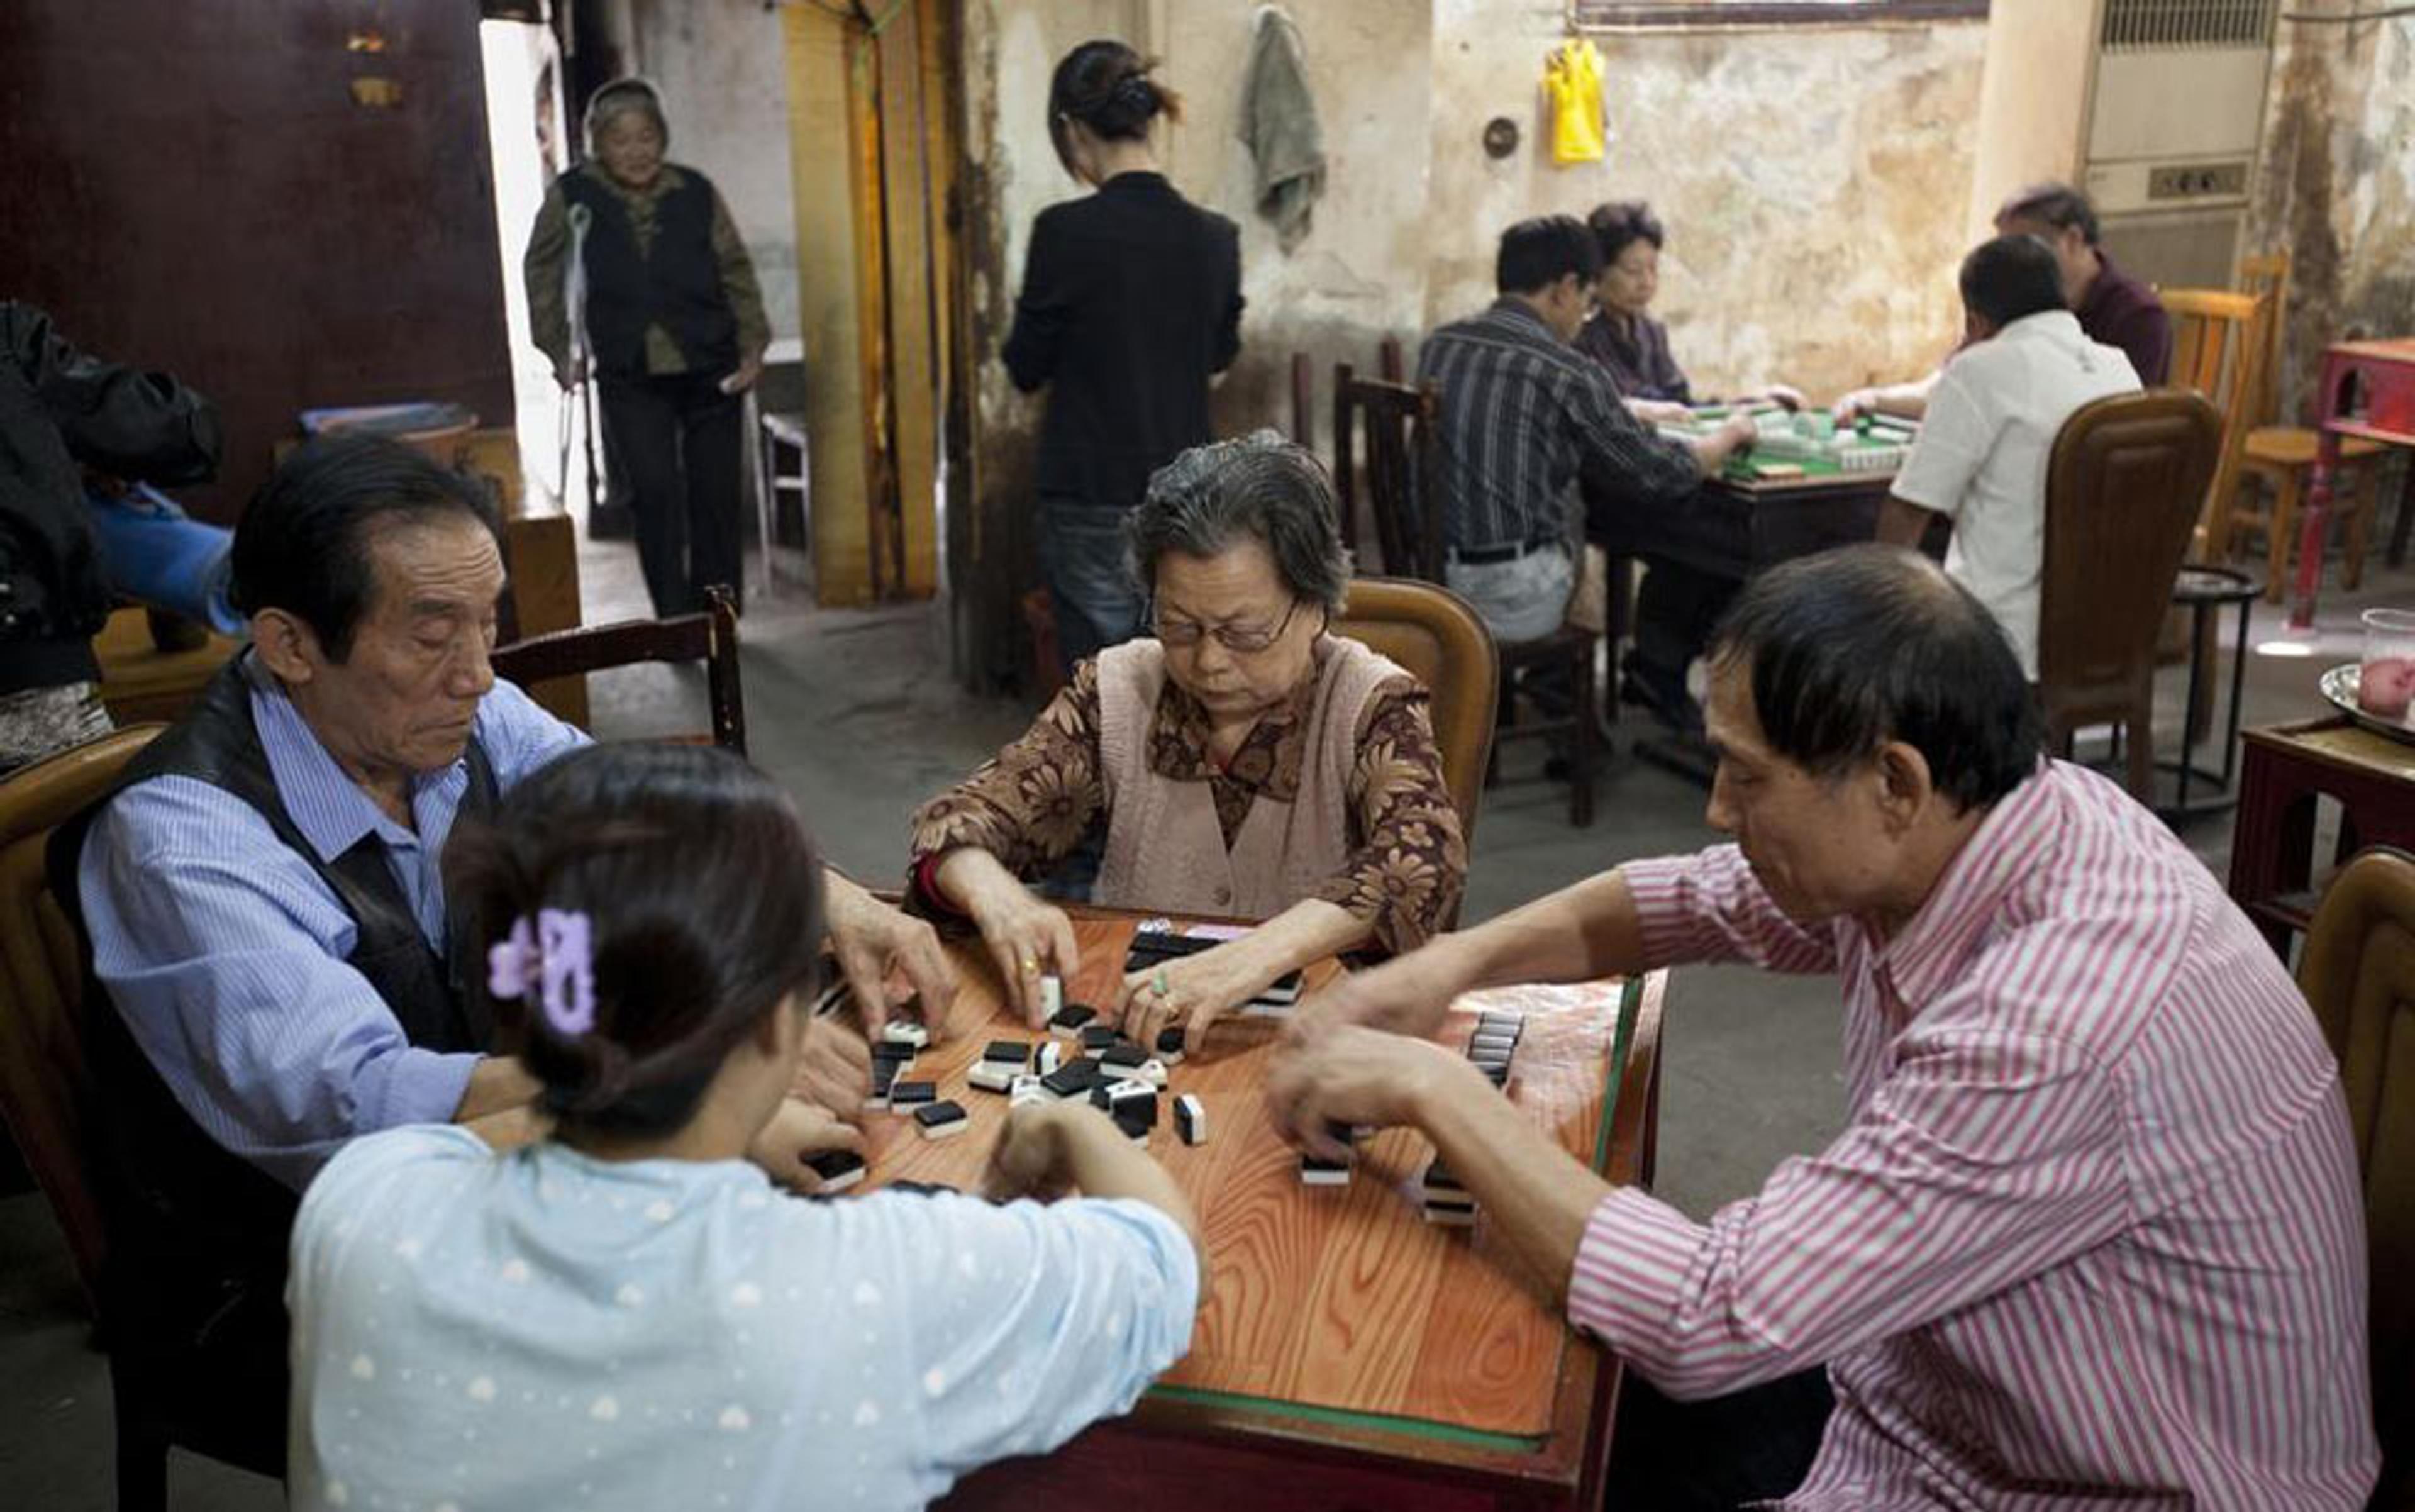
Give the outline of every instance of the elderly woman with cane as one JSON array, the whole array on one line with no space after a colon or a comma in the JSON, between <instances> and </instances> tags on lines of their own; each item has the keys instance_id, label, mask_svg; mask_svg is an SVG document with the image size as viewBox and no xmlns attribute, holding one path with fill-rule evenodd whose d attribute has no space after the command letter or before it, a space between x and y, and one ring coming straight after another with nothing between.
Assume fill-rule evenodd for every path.
<instances>
[{"instance_id":1,"label":"elderly woman with cane","mask_svg":"<svg viewBox=\"0 0 2415 1512\"><path fill-rule=\"evenodd\" d=\"M591 158L562 175L541 207L524 261L534 336L565 390L594 376L613 460L630 475L641 565L655 613L667 617L702 607L705 588L721 583L742 600L740 538L741 396L760 375L769 332L754 271L726 204L705 174L666 158L669 131L658 90L645 80L631 78L607 84L590 100L585 121Z\"/></svg>"}]
</instances>

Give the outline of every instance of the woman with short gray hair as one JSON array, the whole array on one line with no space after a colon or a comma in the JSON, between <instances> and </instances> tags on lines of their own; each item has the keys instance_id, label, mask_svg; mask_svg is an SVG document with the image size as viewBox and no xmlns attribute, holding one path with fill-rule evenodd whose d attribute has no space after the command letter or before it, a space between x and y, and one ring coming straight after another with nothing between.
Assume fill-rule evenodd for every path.
<instances>
[{"instance_id":1,"label":"woman with short gray hair","mask_svg":"<svg viewBox=\"0 0 2415 1512\"><path fill-rule=\"evenodd\" d=\"M1263 921L1244 938L1127 976L1115 1007L1127 1036L1148 1046L1174 1028L1195 1052L1209 1025L1307 964L1350 948L1406 951L1444 927L1463 891L1466 859L1459 818L1444 778L1422 684L1397 666L1328 627L1345 604L1350 573L1330 482L1313 456L1268 430L1192 449L1154 473L1129 526L1132 570L1149 606L1148 635L1087 660L1028 732L968 779L925 805L913 821L912 896L926 910L965 917L980 930L1010 997L1037 1027L1046 978L1068 979L1081 965L1069 919L1027 888L1102 824L1106 842L1092 901L1122 908Z\"/></svg>"}]
</instances>

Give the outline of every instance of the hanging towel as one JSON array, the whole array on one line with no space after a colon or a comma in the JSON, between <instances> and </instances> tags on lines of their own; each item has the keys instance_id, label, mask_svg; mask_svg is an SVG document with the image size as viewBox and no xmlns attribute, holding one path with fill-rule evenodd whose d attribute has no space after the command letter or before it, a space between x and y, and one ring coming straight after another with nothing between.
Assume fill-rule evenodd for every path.
<instances>
[{"instance_id":1,"label":"hanging towel","mask_svg":"<svg viewBox=\"0 0 2415 1512\"><path fill-rule=\"evenodd\" d=\"M1258 8L1237 136L1250 148L1255 163L1254 195L1257 211L1274 224L1282 250L1290 252L1309 232L1313 203L1323 191L1326 166L1320 124L1310 88L1302 41L1295 22L1278 7L1269 5Z\"/></svg>"},{"instance_id":2,"label":"hanging towel","mask_svg":"<svg viewBox=\"0 0 2415 1512\"><path fill-rule=\"evenodd\" d=\"M1602 84L1602 59L1593 41L1581 37L1564 43L1547 57L1544 83L1552 112L1552 157L1556 165L1601 161L1606 155L1606 130Z\"/></svg>"}]
</instances>

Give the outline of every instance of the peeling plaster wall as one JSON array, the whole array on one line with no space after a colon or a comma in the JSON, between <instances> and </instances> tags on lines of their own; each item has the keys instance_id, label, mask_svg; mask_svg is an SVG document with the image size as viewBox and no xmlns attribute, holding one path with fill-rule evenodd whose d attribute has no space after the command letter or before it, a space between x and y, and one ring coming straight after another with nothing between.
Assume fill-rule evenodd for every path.
<instances>
[{"instance_id":1,"label":"peeling plaster wall","mask_svg":"<svg viewBox=\"0 0 2415 1512\"><path fill-rule=\"evenodd\" d=\"M1556 170L1547 159L1539 83L1543 54L1565 35L1561 0L1290 0L1306 45L1329 164L1312 234L1287 257L1252 207L1251 156L1235 135L1256 0L968 0L963 41L967 93L966 254L972 273L979 445L976 520L951 519L951 560L975 566L961 581L997 606L965 602L955 629L959 673L978 681L1011 672L1005 586L1035 582L1028 539L1028 488L1041 402L1012 393L998 364L1032 216L1078 192L1056 161L1043 124L1049 69L1069 47L1093 36L1119 36L1163 59L1162 77L1186 96L1186 121L1162 139L1168 173L1180 190L1241 225L1246 310L1241 358L1214 398L1219 431L1290 426L1289 361L1296 351L1314 361L1317 445L1329 452L1330 367L1342 360L1372 372L1384 337L1399 337L1412 360L1422 331L1489 303L1497 233L1517 217L1641 196L1653 202L1672 230L1659 302L1681 361L1707 392L1778 378L1818 394L1928 370L1960 329L1953 288L1973 163L1984 22L1604 36L1614 140L1608 163ZM1506 162L1484 157L1478 137L1494 114L1519 122L1524 141Z\"/></svg>"},{"instance_id":2,"label":"peeling plaster wall","mask_svg":"<svg viewBox=\"0 0 2415 1512\"><path fill-rule=\"evenodd\" d=\"M1013 395L994 355L1011 318L1032 219L1046 205L1085 193L1058 164L1044 127L1048 78L1058 57L1090 37L1119 36L1164 60L1161 77L1185 97L1185 118L1160 139L1167 174L1182 192L1239 223L1246 301L1243 354L1214 397L1219 429L1289 423L1288 369L1292 352L1308 351L1323 373L1342 359L1372 368L1383 334L1414 335L1423 321L1430 0L1331 0L1298 7L1331 161L1382 165L1381 171L1335 174L1315 211L1315 232L1292 257L1281 253L1269 225L1251 212L1252 158L1236 134L1256 0L1189 0L1162 7L1123 0L1000 0L972 7L979 39L968 80L988 141L972 155L986 172L1004 256L977 260L976 304L994 318L981 382L985 446L993 427L1036 431L1042 401Z\"/></svg>"},{"instance_id":3,"label":"peeling plaster wall","mask_svg":"<svg viewBox=\"0 0 2415 1512\"><path fill-rule=\"evenodd\" d=\"M1560 211L1581 216L1603 200L1645 198L1669 229L1655 311L1670 325L1673 352L1700 390L1715 393L1778 379L1817 395L1923 371L1951 346L1960 325L1952 276L1965 250L1963 214L1973 165L1984 22L1601 36L1612 140L1604 163L1552 166L1538 81L1544 54L1561 37L1561 6L1527 0L1437 0L1433 66L1432 183L1429 324L1466 313L1492 298L1493 246L1499 228L1522 216ZM1498 163L1483 156L1479 133L1494 114L1520 123L1522 150Z\"/></svg>"},{"instance_id":4,"label":"peeling plaster wall","mask_svg":"<svg viewBox=\"0 0 2415 1512\"><path fill-rule=\"evenodd\" d=\"M960 681L984 688L1019 678L1024 640L1012 599L1038 580L1031 518L1042 399L1015 392L998 356L1012 322L1031 220L1043 206L1081 190L1058 163L1044 123L1049 79L1058 57L1089 37L1140 34L1147 26L1146 8L1122 0L967 0L963 12L965 171L961 182L961 255L969 293L968 341L972 345L975 447L969 489L952 479L946 532L952 665Z\"/></svg>"},{"instance_id":5,"label":"peeling plaster wall","mask_svg":"<svg viewBox=\"0 0 2415 1512\"><path fill-rule=\"evenodd\" d=\"M2306 420L2325 346L2352 335L2398 336L2415 333L2415 18L2348 25L2282 24L2266 123L2264 163L2246 240L2250 250L2285 249L2292 261L2281 413ZM2341 14L2348 8L2343 0L2308 0L2297 9Z\"/></svg>"},{"instance_id":6,"label":"peeling plaster wall","mask_svg":"<svg viewBox=\"0 0 2415 1512\"><path fill-rule=\"evenodd\" d=\"M1301 0L1292 7L1305 37L1332 169L1311 237L1287 258L1250 205L1250 155L1234 134L1256 0L1190 0L1161 7L1127 0L986 0L972 7L988 52L971 57L970 81L998 112L985 158L1005 238L1003 311L1008 313L1031 214L1075 190L1057 167L1042 127L1047 70L1065 48L1089 35L1122 34L1163 57L1165 77L1188 97L1187 122L1167 135L1167 170L1181 189L1244 226L1245 359L1217 401L1222 426L1288 422L1288 355L1309 350L1323 375L1336 358L1370 365L1384 335L1405 339L1489 301L1497 232L1522 215L1584 211L1606 198L1646 197L1671 227L1659 306L1688 370L1712 390L1778 377L1820 393L1921 370L1949 346L1960 324L1952 289L1975 143L1982 22L1604 36L1613 141L1608 162L1559 169L1547 161L1538 79L1543 53L1565 34L1559 0ZM1497 163L1478 144L1483 123L1498 113L1521 124L1520 151ZM1011 418L994 364L984 381L983 421Z\"/></svg>"},{"instance_id":7,"label":"peeling plaster wall","mask_svg":"<svg viewBox=\"0 0 2415 1512\"><path fill-rule=\"evenodd\" d=\"M782 26L778 13L757 4L692 5L686 0L638 0L632 17L638 68L663 89L671 132L671 157L704 171L720 190L752 258L774 338L798 334L798 267Z\"/></svg>"},{"instance_id":8,"label":"peeling plaster wall","mask_svg":"<svg viewBox=\"0 0 2415 1512\"><path fill-rule=\"evenodd\" d=\"M1422 323L1430 247L1428 137L1432 108L1432 0L1314 0L1291 7L1301 31L1328 165L1326 189L1313 208L1311 232L1288 256L1280 248L1271 223L1254 213L1253 158L1238 132L1258 0L1186 0L1169 9L1167 33L1156 44L1170 81L1186 96L1186 122L1169 137L1168 172L1185 191L1240 225L1245 309L1242 355L1214 396L1215 423L1225 433L1267 426L1291 430L1289 371L1294 352L1309 353L1316 377L1312 437L1329 452L1330 374L1339 361L1372 374L1382 337L1396 334L1411 348Z\"/></svg>"},{"instance_id":9,"label":"peeling plaster wall","mask_svg":"<svg viewBox=\"0 0 2415 1512\"><path fill-rule=\"evenodd\" d=\"M968 247L974 263L976 314L982 318L979 403L985 444L992 427L1023 434L1027 448L1040 423L1042 401L1016 394L997 356L1009 328L1032 221L1042 207L1086 191L1065 172L1056 157L1045 125L1049 82L1058 58L1084 40L1100 36L1131 35L1133 17L1125 0L1013 0L993 3L968 5L968 48L974 59L968 72L968 113L974 122L967 150L984 180L986 225L969 233L976 241L985 235L996 248Z\"/></svg>"}]
</instances>

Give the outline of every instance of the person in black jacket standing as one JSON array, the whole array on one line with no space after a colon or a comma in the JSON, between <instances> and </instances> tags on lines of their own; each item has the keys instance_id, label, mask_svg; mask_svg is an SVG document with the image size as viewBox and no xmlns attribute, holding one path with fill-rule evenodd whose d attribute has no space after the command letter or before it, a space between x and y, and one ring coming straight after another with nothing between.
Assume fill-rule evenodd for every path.
<instances>
[{"instance_id":1,"label":"person in black jacket standing","mask_svg":"<svg viewBox=\"0 0 2415 1512\"><path fill-rule=\"evenodd\" d=\"M1144 495L1150 473L1209 437L1208 383L1238 355L1242 305L1238 229L1232 221L1187 202L1161 172L1148 135L1158 116L1179 120L1179 97L1148 76L1153 65L1120 41L1101 39L1076 47L1055 68L1048 108L1051 138L1068 172L1098 192L1044 209L1034 222L1015 319L1001 355L1018 390L1050 389L1039 458L1040 561L1054 601L1060 652L1067 666L1137 634L1146 605L1125 561L1124 517Z\"/></svg>"},{"instance_id":2,"label":"person in black jacket standing","mask_svg":"<svg viewBox=\"0 0 2415 1512\"><path fill-rule=\"evenodd\" d=\"M109 731L112 725L98 696L98 666L89 643L107 620L112 600L88 515L82 467L124 479L174 485L203 481L215 475L223 439L214 405L164 373L144 372L82 353L56 331L46 313L29 304L0 300L0 774Z\"/></svg>"},{"instance_id":3,"label":"person in black jacket standing","mask_svg":"<svg viewBox=\"0 0 2415 1512\"><path fill-rule=\"evenodd\" d=\"M558 178L540 210L523 262L534 337L565 389L584 380L592 359L613 461L629 472L641 566L654 611L665 618L700 609L706 587L725 584L742 602L740 530L742 393L759 378L770 333L753 267L725 202L701 172L666 160L668 127L654 85L630 77L606 85L592 98L585 117L592 157ZM582 243L584 350L575 350L569 262L575 243Z\"/></svg>"}]
</instances>

